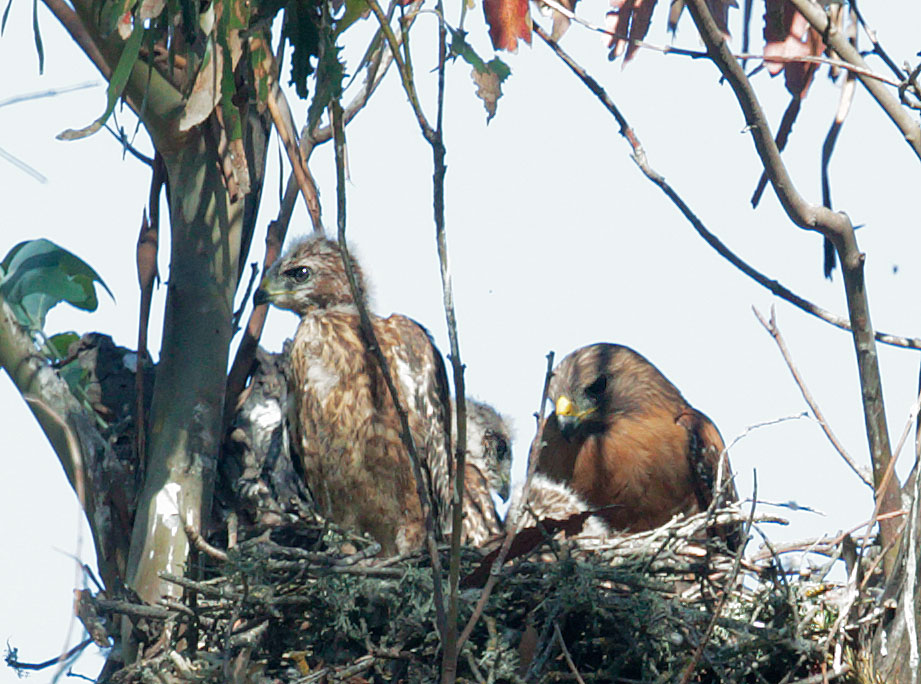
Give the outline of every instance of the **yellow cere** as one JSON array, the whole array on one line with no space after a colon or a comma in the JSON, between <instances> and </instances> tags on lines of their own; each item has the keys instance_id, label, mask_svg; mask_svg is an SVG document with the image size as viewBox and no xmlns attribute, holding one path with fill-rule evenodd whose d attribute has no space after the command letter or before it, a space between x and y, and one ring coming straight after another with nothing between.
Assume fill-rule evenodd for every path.
<instances>
[{"instance_id":1,"label":"yellow cere","mask_svg":"<svg viewBox=\"0 0 921 684\"><path fill-rule=\"evenodd\" d=\"M566 396L564 395L559 397L556 403L556 414L562 416L569 416L574 414L574 407L572 401Z\"/></svg>"}]
</instances>

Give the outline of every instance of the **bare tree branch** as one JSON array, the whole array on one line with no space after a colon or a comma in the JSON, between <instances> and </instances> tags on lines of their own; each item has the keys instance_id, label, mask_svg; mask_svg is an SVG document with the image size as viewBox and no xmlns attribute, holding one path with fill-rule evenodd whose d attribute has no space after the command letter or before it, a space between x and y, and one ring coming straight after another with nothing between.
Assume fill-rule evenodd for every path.
<instances>
[{"instance_id":1,"label":"bare tree branch","mask_svg":"<svg viewBox=\"0 0 921 684\"><path fill-rule=\"evenodd\" d=\"M303 197L313 224L314 232L323 235L323 229L317 188L307 166L306 158L301 155L297 133L294 126L289 104L286 97L277 82L273 80L267 100L267 105L286 152L299 188Z\"/></svg>"},{"instance_id":2,"label":"bare tree branch","mask_svg":"<svg viewBox=\"0 0 921 684\"><path fill-rule=\"evenodd\" d=\"M457 649L461 650L482 615L485 606L499 578L501 570L518 530L519 523L526 513L526 506L522 506L516 519L506 521L506 531L503 543L491 567L488 579L481 592L473 611L458 640ZM539 408L535 415L538 430L537 435L529 448L527 475L520 496L521 502L527 502L531 483L536 471L539 454L543 444L538 438L544 418L544 411L547 400L552 372L554 357L554 352L550 351L547 355L547 368Z\"/></svg>"},{"instance_id":3,"label":"bare tree branch","mask_svg":"<svg viewBox=\"0 0 921 684\"><path fill-rule=\"evenodd\" d=\"M335 99L330 105L331 118L334 134L337 182L337 206L338 242L353 298L358 309L361 329L366 341L368 350L378 363L401 424L401 438L409 456L420 502L425 514L426 540L432 564L434 601L436 612L436 623L440 636L444 637L446 626L445 607L442 584L441 565L436 542L432 503L427 490L419 456L411 432L407 413L402 404L386 359L377 340L368 310L359 288L346 241L345 146L345 141L341 107Z\"/></svg>"},{"instance_id":4,"label":"bare tree branch","mask_svg":"<svg viewBox=\"0 0 921 684\"><path fill-rule=\"evenodd\" d=\"M458 588L460 576L461 541L463 529L463 504L465 493L467 434L466 394L464 372L460 351L452 281L448 256L445 222L445 180L446 172L443 124L445 85L445 72L447 56L447 32L443 18L444 6L442 0L437 1L438 26L438 84L436 124L433 136L429 138L433 156L433 208L436 239L442 286L443 301L450 347L450 360L453 373L457 434L454 440L453 484L451 497L452 515L452 527L449 569L449 594L447 618L442 651L441 684L453 684L456 679L459 650L458 633Z\"/></svg>"},{"instance_id":5,"label":"bare tree branch","mask_svg":"<svg viewBox=\"0 0 921 684\"><path fill-rule=\"evenodd\" d=\"M71 37L80 47L100 72L107 80L111 78L113 68L103 55L94 39L87 30L77 13L63 0L42 0L60 22Z\"/></svg>"},{"instance_id":6,"label":"bare tree branch","mask_svg":"<svg viewBox=\"0 0 921 684\"><path fill-rule=\"evenodd\" d=\"M404 89L421 130L426 140L432 143L435 138L435 130L431 127L422 110L416 90L411 68L400 54L400 43L392 29L386 16L377 0L368 0L368 5L378 20L385 37L390 47L393 59L397 66ZM406 40L404 32L404 45Z\"/></svg>"},{"instance_id":7,"label":"bare tree branch","mask_svg":"<svg viewBox=\"0 0 921 684\"><path fill-rule=\"evenodd\" d=\"M713 249L746 275L769 291L807 313L850 333L851 327L847 319L834 314L799 296L777 281L764 275L749 265L733 252L709 230L666 180L649 163L639 138L622 113L600 84L580 66L538 25L534 25L533 30L582 81L617 121L620 127L620 134L628 141L633 151L633 158L644 175L662 190L691 224L694 229ZM912 349L921 350L921 339L905 337L882 332L874 332L876 339L885 344Z\"/></svg>"},{"instance_id":8,"label":"bare tree branch","mask_svg":"<svg viewBox=\"0 0 921 684\"><path fill-rule=\"evenodd\" d=\"M733 53L734 57L743 62L747 60L757 60L782 64L799 63L826 65L839 68L898 88L902 83L880 74L867 67L861 67L843 60L819 56L809 56L765 55L758 53L750 53L746 45L741 53ZM665 54L688 57L694 59L704 59L708 57L708 53L669 45L659 45L629 37L626 33L610 30L578 16L556 0L540 0L540 4L544 4L580 25L592 31L625 41L633 46Z\"/></svg>"},{"instance_id":9,"label":"bare tree branch","mask_svg":"<svg viewBox=\"0 0 921 684\"><path fill-rule=\"evenodd\" d=\"M821 159L821 178L823 205L830 209L832 205L829 175L829 165L840 131L847 117L856 90L856 86L853 76L848 74L842 85L839 103L834 119L823 143ZM824 246L824 259L823 270L825 277L830 279L835 266L835 257L834 246L828 238L823 238Z\"/></svg>"},{"instance_id":10,"label":"bare tree branch","mask_svg":"<svg viewBox=\"0 0 921 684\"><path fill-rule=\"evenodd\" d=\"M868 68L860 53L849 41L847 36L830 23L829 18L822 6L813 0L789 0L818 33L822 35L826 43L845 61L863 70ZM857 77L887 115L901 132L904 138L917 156L921 159L921 128L913 116L903 108L898 99L887 90L879 80L867 77L864 73L857 73Z\"/></svg>"},{"instance_id":11,"label":"bare tree branch","mask_svg":"<svg viewBox=\"0 0 921 684\"><path fill-rule=\"evenodd\" d=\"M93 536L99 569L107 589L111 591L121 586L124 575L130 529L121 528L122 512L118 510L119 496L109 496L108 487L113 473L106 468L116 468L119 462L110 445L99 431L93 418L74 396L66 383L44 358L39 355L27 331L18 324L8 304L0 296L0 363L26 402L49 441L71 485L77 493L88 519L93 525L97 515L108 523L94 526Z\"/></svg>"},{"instance_id":12,"label":"bare tree branch","mask_svg":"<svg viewBox=\"0 0 921 684\"><path fill-rule=\"evenodd\" d=\"M687 6L712 59L732 89L745 116L747 127L780 203L791 220L800 227L819 232L831 240L835 247L841 264L860 380L866 430L873 465L874 481L883 513L901 508L898 481L892 480L883 488L884 474L891 461L891 454L876 347L867 298L864 275L864 255L858 248L854 229L846 214L833 212L827 208L809 203L798 192L786 168L771 134L771 130L753 88L741 67L732 55L704 0L689 0ZM859 56L844 36L829 27L831 45L840 56L853 63L848 54ZM884 546L898 535L898 524L888 521L880 526ZM860 77L867 89L883 89L879 82ZM891 570L896 557L893 552L886 562L887 575ZM823 11L814 6L823 17L823 33L828 23ZM807 3L803 0L793 0L797 7Z\"/></svg>"},{"instance_id":13,"label":"bare tree branch","mask_svg":"<svg viewBox=\"0 0 921 684\"><path fill-rule=\"evenodd\" d=\"M761 324L773 338L779 349L804 399L814 414L816 419L835 449L846 463L862 481L866 485L873 489L872 480L847 452L831 429L822 412L802 379L776 323L774 312L772 308L770 321L766 321L764 317L756 308L752 307L753 311Z\"/></svg>"}]
</instances>

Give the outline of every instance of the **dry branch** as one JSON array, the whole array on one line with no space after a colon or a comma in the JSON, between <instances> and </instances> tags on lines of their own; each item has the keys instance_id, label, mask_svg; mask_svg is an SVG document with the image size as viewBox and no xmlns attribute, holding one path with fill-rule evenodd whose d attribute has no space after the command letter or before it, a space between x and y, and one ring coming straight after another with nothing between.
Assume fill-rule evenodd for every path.
<instances>
[{"instance_id":1,"label":"dry branch","mask_svg":"<svg viewBox=\"0 0 921 684\"><path fill-rule=\"evenodd\" d=\"M801 377L777 325L774 312L772 308L770 321L765 320L761 313L753 307L754 312L759 321L772 337L777 345L804 399L832 445L846 463L865 485L873 488L873 483L869 476L856 463L846 450L834 433Z\"/></svg>"},{"instance_id":2,"label":"dry branch","mask_svg":"<svg viewBox=\"0 0 921 684\"><path fill-rule=\"evenodd\" d=\"M863 70L868 70L867 65L856 48L850 42L847 36L831 24L824 8L818 3L811 0L790 0L795 7L842 60ZM888 91L883 83L878 80L868 77L863 73L855 72L863 85L900 131L905 140L917 156L921 159L921 128L913 116L905 110L897 98Z\"/></svg>"},{"instance_id":3,"label":"dry branch","mask_svg":"<svg viewBox=\"0 0 921 684\"><path fill-rule=\"evenodd\" d=\"M758 99L746 75L729 50L724 37L710 13L705 0L689 0L687 6L712 60L731 87L744 114L747 127L780 203L791 220L802 228L819 232L834 244L841 264L860 380L866 430L873 467L873 477L882 513L900 509L899 482L892 480L883 485L884 475L891 460L891 454L876 347L867 298L864 275L864 256L859 250L854 229L846 214L833 212L825 207L810 204L799 194L783 162ZM832 35L841 39L830 42L833 48L848 61L854 62L848 55L857 53L846 39L831 29ZM892 521L881 525L882 544L886 546L898 535L898 525ZM883 88L878 82L861 77L868 89ZM887 557L886 570L891 571L895 558L894 553ZM795 5L808 4L805 0L795 0ZM824 12L816 7L827 24Z\"/></svg>"},{"instance_id":4,"label":"dry branch","mask_svg":"<svg viewBox=\"0 0 921 684\"><path fill-rule=\"evenodd\" d=\"M334 135L337 185L337 208L338 242L353 299L358 309L361 330L367 345L368 350L379 366L400 421L402 440L410 459L418 496L425 514L426 541L431 558L434 575L433 588L436 613L436 624L439 634L444 636L446 627L445 605L441 583L440 562L436 545L433 506L427 490L421 463L410 429L407 410L403 407L388 364L377 340L366 304L359 288L346 241L345 145L345 141L341 107L335 99L329 106Z\"/></svg>"},{"instance_id":5,"label":"dry branch","mask_svg":"<svg viewBox=\"0 0 921 684\"><path fill-rule=\"evenodd\" d=\"M645 176L660 188L675 205L696 231L715 251L750 278L774 294L807 313L842 330L853 332L848 320L826 310L796 294L777 281L762 274L740 258L710 231L668 182L649 163L644 149L636 133L617 106L610 98L602 86L579 65L539 26L535 24L534 31L580 79L617 121L622 135L631 146L634 160ZM921 339L902 336L881 332L874 332L875 338L882 343L899 347L921 350Z\"/></svg>"}]
</instances>

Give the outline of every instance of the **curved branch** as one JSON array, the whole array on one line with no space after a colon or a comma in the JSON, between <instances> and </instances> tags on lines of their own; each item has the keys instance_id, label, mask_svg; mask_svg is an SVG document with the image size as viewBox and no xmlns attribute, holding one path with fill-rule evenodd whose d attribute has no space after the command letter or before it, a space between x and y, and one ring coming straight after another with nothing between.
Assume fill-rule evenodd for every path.
<instances>
[{"instance_id":1,"label":"curved branch","mask_svg":"<svg viewBox=\"0 0 921 684\"><path fill-rule=\"evenodd\" d=\"M122 586L128 549L129 529L119 527L123 520L123 511L118 510L117 502L107 494L113 474L110 469L119 465L119 461L108 442L99 431L93 419L71 392L67 384L45 359L39 356L27 331L18 324L8 304L0 297L0 363L26 402L52 446L71 485L79 495L80 502L91 525L99 569L106 588L112 592Z\"/></svg>"},{"instance_id":2,"label":"curved branch","mask_svg":"<svg viewBox=\"0 0 921 684\"><path fill-rule=\"evenodd\" d=\"M385 37L390 47L393 59L397 66L403 86L424 137L431 143L436 139L436 131L431 127L422 110L412 74L407 64L400 54L399 47L400 43L393 31L386 16L377 0L368 0L368 5L378 20Z\"/></svg>"},{"instance_id":3,"label":"curved branch","mask_svg":"<svg viewBox=\"0 0 921 684\"><path fill-rule=\"evenodd\" d=\"M840 58L862 70L870 70L856 48L851 44L846 35L830 24L828 16L822 6L812 0L790 0L794 6L818 33L822 35L825 41L837 54ZM917 156L921 159L921 128L910 113L904 109L897 98L888 91L880 81L869 77L858 70L856 74L866 89L901 132L904 138Z\"/></svg>"},{"instance_id":4,"label":"curved branch","mask_svg":"<svg viewBox=\"0 0 921 684\"><path fill-rule=\"evenodd\" d=\"M533 30L582 81L596 96L617 121L620 127L620 134L627 139L633 150L633 158L644 175L661 189L691 224L694 229L715 251L750 278L773 294L809 314L845 331L852 332L849 321L801 297L777 281L761 273L743 260L705 226L699 218L667 181L649 163L642 145L634 130L601 85L570 57L540 26L535 24ZM921 340L882 332L874 332L875 338L882 343L899 347L921 350Z\"/></svg>"},{"instance_id":5,"label":"curved branch","mask_svg":"<svg viewBox=\"0 0 921 684\"><path fill-rule=\"evenodd\" d=\"M757 150L780 203L792 221L803 228L820 232L834 244L841 264L859 372L866 430L873 467L874 483L877 489L877 499L883 513L899 509L901 504L898 481L894 478L886 482L885 474L892 459L876 347L867 298L863 268L865 256L858 248L854 229L847 215L807 202L798 192L781 158L763 111L752 86L738 62L732 55L704 0L689 0L687 6L712 60L733 90L743 112ZM881 540L884 546L895 540L899 532L897 520L880 524ZM853 61L848 55L855 55L856 51L841 34L836 34L832 46L843 58ZM894 565L897 547L887 557L885 568L888 575ZM880 83L858 76L867 88L882 89ZM804 0L794 0L798 7Z\"/></svg>"}]
</instances>

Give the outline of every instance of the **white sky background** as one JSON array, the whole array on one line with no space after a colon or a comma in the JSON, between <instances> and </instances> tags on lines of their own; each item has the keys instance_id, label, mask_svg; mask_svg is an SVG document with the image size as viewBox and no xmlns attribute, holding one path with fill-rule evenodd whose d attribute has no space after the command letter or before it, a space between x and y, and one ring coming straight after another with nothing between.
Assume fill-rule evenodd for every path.
<instances>
[{"instance_id":1,"label":"white sky background","mask_svg":"<svg viewBox=\"0 0 921 684\"><path fill-rule=\"evenodd\" d=\"M751 314L753 304L766 314L776 302L779 324L806 381L843 443L860 463L869 463L851 336L774 299L713 252L635 165L612 117L535 36L535 45L503 58L513 67L496 117L488 127L464 62L449 66L446 116L448 237L468 394L490 402L515 422L519 477L532 432L549 349L558 357L595 340L625 343L647 356L717 425L728 443L752 425L801 413L806 408L773 342ZM562 43L605 87L635 128L654 168L664 175L710 229L753 266L835 313L847 312L839 273L831 284L821 277L821 239L790 224L769 188L756 212L748 203L761 169L738 106L711 63L644 51L626 68L608 62L596 36L574 25ZM106 95L101 87L0 108L0 147L47 175L44 185L0 159L0 257L21 240L44 236L75 252L95 268L117 296L116 304L100 291L100 309L91 315L62 305L49 315L47 331L104 331L125 347L135 345L138 303L134 248L150 174L104 131L83 142L57 142L57 132L86 125L103 111ZM44 661L83 637L70 616L76 552L92 564L92 538L78 531L78 504L47 441L5 374L0 374L0 429L5 447L0 463L0 515L5 519L0 556L0 634L26 661ZM422 138L394 73L390 73L370 105L349 127L348 232L372 284L377 313L402 312L429 326L443 352L448 350L432 221L430 149ZM832 163L832 199L859 225L873 322L881 331L921 335L919 240L916 201L921 165L885 116L860 86ZM775 539L801 538L851 527L868 518L872 509L870 493L843 464L813 420L800 419L756 430L730 452L742 496L751 496L753 471L757 470L759 499L811 506L825 515L779 511L792 525L768 530ZM29 3L16 1L0 44L0 98L102 79L44 8L39 8L46 55L44 76L38 77ZM813 85L784 156L799 189L810 201L820 202L820 148L839 99L823 70ZM892 441L896 443L917 392L919 358L914 352L879 347ZM915 60L921 6L913 1L864 8L896 63ZM415 67L427 113L434 117L434 50L435 17L422 16L414 29ZM310 165L321 187L325 224L335 229L335 179L331 147L317 150ZM275 141L251 259L261 261L265 225L277 214L279 174ZM782 82L762 72L753 80L775 128L789 99ZM295 330L296 318L273 309L263 341L274 350ZM471 39L484 57L490 55L479 6L467 15ZM165 288L156 291L149 349L158 351ZM668 44L663 6L657 9L648 40ZM698 48L689 16L683 18L675 44ZM309 220L300 204L288 236L309 232ZM161 229L160 270L168 277L167 222ZM578 11L600 22L602 2L585 0ZM92 675L102 660L87 655L75 670ZM733 46L740 45L740 12L732 11ZM0 682L17 681L13 672L0 667ZM125 109L117 117L131 131L133 119ZM760 21L753 22L753 44L760 47ZM907 450L898 469L904 475L912 459ZM136 145L150 152L143 130ZM49 681L48 671L33 675L33 681Z\"/></svg>"}]
</instances>

